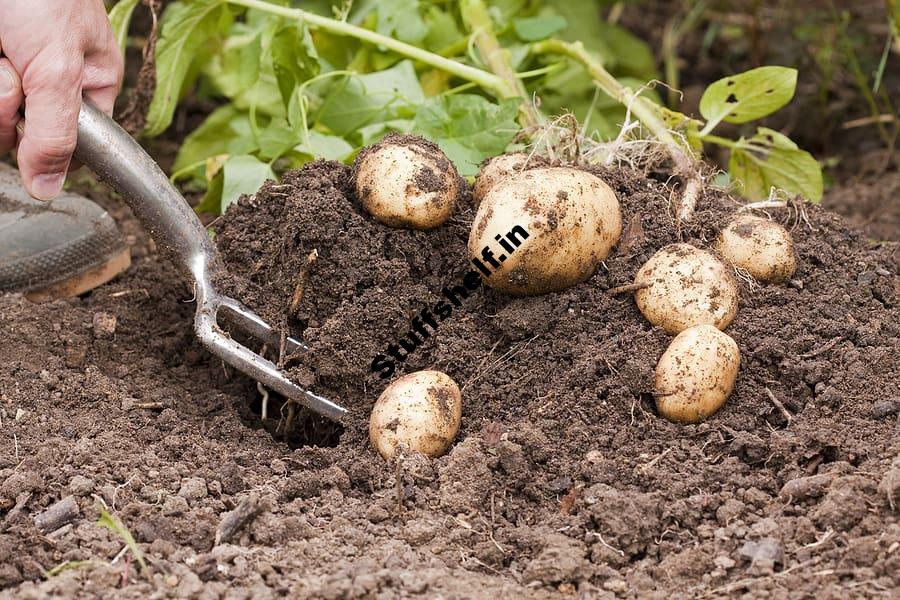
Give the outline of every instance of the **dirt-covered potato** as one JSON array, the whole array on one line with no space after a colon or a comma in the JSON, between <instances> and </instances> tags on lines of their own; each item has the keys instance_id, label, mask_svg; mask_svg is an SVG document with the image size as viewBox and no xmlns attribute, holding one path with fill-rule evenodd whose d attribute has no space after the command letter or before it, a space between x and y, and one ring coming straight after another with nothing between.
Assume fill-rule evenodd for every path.
<instances>
[{"instance_id":1,"label":"dirt-covered potato","mask_svg":"<svg viewBox=\"0 0 900 600\"><path fill-rule=\"evenodd\" d=\"M735 266L745 270L753 277L762 282L783 282L792 276L796 268L796 258L791 234L779 224L767 219L752 215L744 214L733 218L720 233L716 241L716 249L724 258Z\"/></svg>"},{"instance_id":2,"label":"dirt-covered potato","mask_svg":"<svg viewBox=\"0 0 900 600\"><path fill-rule=\"evenodd\" d=\"M419 371L401 377L388 386L377 400L370 417L369 433L372 444L385 459L392 459L399 444L431 457L440 456L449 448L458 432L461 418L461 392L456 383L446 374L436 371Z\"/></svg>"},{"instance_id":3,"label":"dirt-covered potato","mask_svg":"<svg viewBox=\"0 0 900 600\"><path fill-rule=\"evenodd\" d=\"M476 201L480 203L489 190L499 182L512 175L516 175L522 172L527 168L546 166L547 162L543 157L526 153L510 153L490 158L483 162L474 184L473 194Z\"/></svg>"},{"instance_id":4,"label":"dirt-covered potato","mask_svg":"<svg viewBox=\"0 0 900 600\"><path fill-rule=\"evenodd\" d=\"M455 207L460 191L460 177L454 165L436 145L418 136L391 134L378 143L362 150L357 157L353 169L356 193L364 209L378 221L390 226L417 229L430 229L441 225L449 218Z\"/></svg>"},{"instance_id":5,"label":"dirt-covered potato","mask_svg":"<svg viewBox=\"0 0 900 600\"><path fill-rule=\"evenodd\" d=\"M635 284L649 286L635 291L635 300L640 311L651 323L663 327L669 334L676 334L694 325L707 324L723 329L729 325L738 311L738 288L729 268L712 254L688 244L678 243L663 247L646 262L636 274Z\"/></svg>"},{"instance_id":6,"label":"dirt-covered potato","mask_svg":"<svg viewBox=\"0 0 900 600\"><path fill-rule=\"evenodd\" d=\"M485 282L494 289L514 295L533 295L561 290L589 278L619 239L622 227L619 203L615 193L598 177L579 169L564 167L529 169L517 176L501 180L486 194L477 211L469 238L468 247L474 263L485 275Z\"/></svg>"},{"instance_id":7,"label":"dirt-covered potato","mask_svg":"<svg viewBox=\"0 0 900 600\"><path fill-rule=\"evenodd\" d=\"M738 373L740 358L738 346L732 338L713 326L704 324L688 328L675 337L657 364L654 382L656 405L660 415L671 421L683 423L696 423L715 413L725 402L731 393Z\"/></svg>"}]
</instances>

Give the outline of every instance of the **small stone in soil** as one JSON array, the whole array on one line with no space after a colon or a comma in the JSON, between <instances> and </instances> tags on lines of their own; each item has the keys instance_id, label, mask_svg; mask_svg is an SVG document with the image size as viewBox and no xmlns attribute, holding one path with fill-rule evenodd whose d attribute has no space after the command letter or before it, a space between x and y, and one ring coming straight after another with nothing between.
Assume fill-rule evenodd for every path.
<instances>
[{"instance_id":1,"label":"small stone in soil","mask_svg":"<svg viewBox=\"0 0 900 600\"><path fill-rule=\"evenodd\" d=\"M740 556L751 562L751 571L756 574L762 575L774 572L776 564L784 564L784 551L781 542L774 538L767 537L756 541L747 541L742 547L739 552Z\"/></svg>"},{"instance_id":2,"label":"small stone in soil","mask_svg":"<svg viewBox=\"0 0 900 600\"><path fill-rule=\"evenodd\" d=\"M206 497L208 493L206 481L201 478L187 478L182 483L178 495L190 502L196 501Z\"/></svg>"},{"instance_id":3,"label":"small stone in soil","mask_svg":"<svg viewBox=\"0 0 900 600\"><path fill-rule=\"evenodd\" d=\"M872 418L877 419L882 419L897 414L900 410L900 397L894 398L877 400L872 406L871 411Z\"/></svg>"},{"instance_id":4,"label":"small stone in soil","mask_svg":"<svg viewBox=\"0 0 900 600\"><path fill-rule=\"evenodd\" d=\"M98 312L93 314L92 321L93 329L95 337L99 339L110 338L115 334L117 326L117 319L116 315L104 312Z\"/></svg>"},{"instance_id":5,"label":"small stone in soil","mask_svg":"<svg viewBox=\"0 0 900 600\"><path fill-rule=\"evenodd\" d=\"M35 516L34 521L36 528L45 534L54 531L75 520L80 514L80 510L74 496L67 496L52 505L42 512Z\"/></svg>"},{"instance_id":6,"label":"small stone in soil","mask_svg":"<svg viewBox=\"0 0 900 600\"><path fill-rule=\"evenodd\" d=\"M71 494L75 496L87 496L93 491L94 485L94 481L86 476L78 474L78 475L73 476L68 485L68 489Z\"/></svg>"}]
</instances>

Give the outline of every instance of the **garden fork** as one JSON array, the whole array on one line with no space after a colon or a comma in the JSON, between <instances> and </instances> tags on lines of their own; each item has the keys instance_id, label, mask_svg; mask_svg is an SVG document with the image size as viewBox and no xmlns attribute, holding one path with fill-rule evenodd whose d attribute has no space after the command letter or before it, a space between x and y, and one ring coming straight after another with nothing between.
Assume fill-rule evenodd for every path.
<instances>
[{"instance_id":1,"label":"garden fork","mask_svg":"<svg viewBox=\"0 0 900 600\"><path fill-rule=\"evenodd\" d=\"M197 308L194 323L194 330L201 343L215 356L269 388L323 416L339 421L347 413L346 409L295 384L273 363L232 339L219 325L219 319L272 347L282 348L282 335L237 300L217 293L213 283L223 271L215 246L197 216L160 168L135 140L89 100L85 98L78 119L78 137L75 157L95 172L101 180L119 192L147 229L157 245L169 254L193 278ZM283 347L289 353L306 350L306 345L288 336Z\"/></svg>"}]
</instances>

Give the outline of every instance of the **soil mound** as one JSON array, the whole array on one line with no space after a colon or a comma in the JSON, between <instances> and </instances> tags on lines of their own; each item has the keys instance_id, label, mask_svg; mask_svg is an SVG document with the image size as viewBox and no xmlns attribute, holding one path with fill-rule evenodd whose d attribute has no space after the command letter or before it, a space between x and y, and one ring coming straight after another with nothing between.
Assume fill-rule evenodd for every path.
<instances>
[{"instance_id":1,"label":"soil mound","mask_svg":"<svg viewBox=\"0 0 900 600\"><path fill-rule=\"evenodd\" d=\"M474 291L406 361L398 373L427 368L444 370L463 387L463 427L454 449L433 462L412 455L389 466L368 446L367 413L387 382L369 369L373 357L409 330L412 315L439 299L442 288L458 284L469 267L465 247L474 207L469 197L449 223L431 232L415 232L382 227L362 213L351 192L349 168L318 161L240 201L215 225L217 241L232 274L225 286L268 319L304 337L312 349L303 357L282 357L294 376L352 409L343 433L313 418L298 419L288 446L269 435L286 418L277 402L270 403L268 423L260 424L258 388L205 354L191 334L190 289L160 260L130 217L119 214L135 243L136 266L127 276L82 298L34 307L18 296L0 296L0 586L11 597L110 595L139 598L165 590L185 598L239 591L255 596L342 597L425 594L449 597L544 597L567 594L692 597L742 592L877 596L900 587L900 392L896 375L900 336L896 257L823 209L791 206L771 213L793 231L800 267L788 286L741 286L741 311L727 331L739 344L743 360L734 393L723 409L702 425L677 426L655 416L650 387L653 366L671 338L645 321L629 296L610 296L607 289L630 283L639 266L661 246L681 240L706 247L737 203L712 189L702 198L694 224L679 230L673 223L664 173L645 177L629 170L597 171L621 197L626 232L618 248L591 280L563 292L532 298L510 299L485 288ZM115 533L93 525L103 501L141 543L151 568L144 578L126 557L108 565L125 545ZM33 517L66 496L74 496L80 512L67 530L38 531ZM216 530L227 512L246 502L256 503L255 516L227 543L215 544ZM300 302L291 309L299 278L316 250ZM44 580L42 573L67 561L82 561L54 575Z\"/></svg>"}]
</instances>

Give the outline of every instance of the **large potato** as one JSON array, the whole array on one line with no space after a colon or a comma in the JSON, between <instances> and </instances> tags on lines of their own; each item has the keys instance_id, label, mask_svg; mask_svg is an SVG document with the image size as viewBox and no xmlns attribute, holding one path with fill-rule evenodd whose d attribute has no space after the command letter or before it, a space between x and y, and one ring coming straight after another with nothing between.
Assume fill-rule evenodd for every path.
<instances>
[{"instance_id":1,"label":"large potato","mask_svg":"<svg viewBox=\"0 0 900 600\"><path fill-rule=\"evenodd\" d=\"M783 282L792 276L796 268L796 258L791 234L779 224L767 219L747 214L734 217L721 232L716 241L716 250L727 260L735 266L745 270L754 278L763 282Z\"/></svg>"},{"instance_id":2,"label":"large potato","mask_svg":"<svg viewBox=\"0 0 900 600\"><path fill-rule=\"evenodd\" d=\"M460 192L460 178L454 165L435 144L416 136L391 134L380 142L361 151L354 164L355 190L363 208L377 220L389 226L419 229L431 229L444 223L453 212Z\"/></svg>"},{"instance_id":3,"label":"large potato","mask_svg":"<svg viewBox=\"0 0 900 600\"><path fill-rule=\"evenodd\" d=\"M488 191L501 181L511 176L517 175L529 168L546 166L547 162L544 158L526 153L509 153L490 158L483 162L475 182L473 193L475 200L480 203L486 195Z\"/></svg>"},{"instance_id":4,"label":"large potato","mask_svg":"<svg viewBox=\"0 0 900 600\"><path fill-rule=\"evenodd\" d=\"M619 239L622 226L619 204L615 194L600 178L579 169L563 167L529 169L519 175L499 181L482 200L475 217L468 245L473 260L485 274L485 282L492 288L514 295L533 295L560 290L588 279Z\"/></svg>"},{"instance_id":5,"label":"large potato","mask_svg":"<svg viewBox=\"0 0 900 600\"><path fill-rule=\"evenodd\" d=\"M695 423L715 413L725 402L731 394L739 368L740 356L737 344L731 337L710 325L696 325L685 330L676 336L660 359L656 367L654 384L657 409L662 416L671 421L685 423Z\"/></svg>"},{"instance_id":6,"label":"large potato","mask_svg":"<svg viewBox=\"0 0 900 600\"><path fill-rule=\"evenodd\" d=\"M708 324L724 330L731 322L738 311L738 288L729 268L710 253L687 244L679 243L663 247L646 262L636 274L635 284L650 286L635 292L635 298L638 308L651 323L663 327L669 334L676 334L689 327L700 324Z\"/></svg>"},{"instance_id":7,"label":"large potato","mask_svg":"<svg viewBox=\"0 0 900 600\"><path fill-rule=\"evenodd\" d=\"M369 433L372 444L385 459L392 459L399 445L432 457L440 456L449 448L458 432L461 418L461 393L456 383L446 374L436 371L419 371L401 377L388 386L377 400L370 417Z\"/></svg>"}]
</instances>

